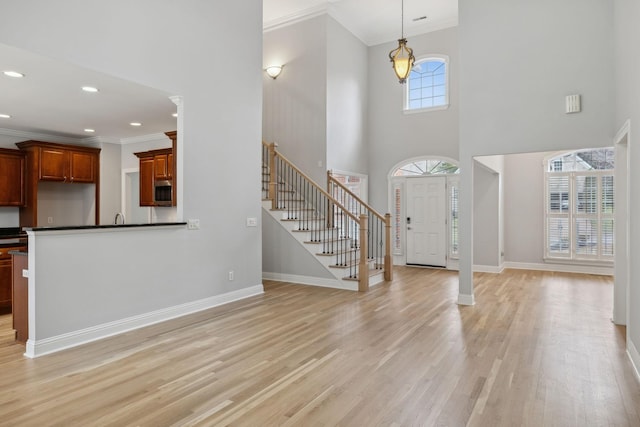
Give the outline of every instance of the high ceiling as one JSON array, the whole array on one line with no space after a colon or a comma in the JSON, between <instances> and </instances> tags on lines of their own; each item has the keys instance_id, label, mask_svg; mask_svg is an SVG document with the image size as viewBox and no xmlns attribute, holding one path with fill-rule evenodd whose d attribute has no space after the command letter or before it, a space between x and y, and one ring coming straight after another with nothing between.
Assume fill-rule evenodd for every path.
<instances>
[{"instance_id":1,"label":"high ceiling","mask_svg":"<svg viewBox=\"0 0 640 427\"><path fill-rule=\"evenodd\" d=\"M263 0L263 21L265 29L276 28L280 25L324 12L328 13L366 44L371 46L399 39L401 34L401 24L402 0ZM458 0L404 0L404 32L406 37L457 25L458 13Z\"/></svg>"},{"instance_id":2,"label":"high ceiling","mask_svg":"<svg viewBox=\"0 0 640 427\"><path fill-rule=\"evenodd\" d=\"M87 144L103 141L117 143L176 129L176 118L172 116L176 108L169 98L170 94L12 47L0 44L0 115L11 115L10 119L0 117L0 147L13 147L14 142L31 139ZM263 19L265 31L327 12L369 46L396 40L401 34L401 0L263 0ZM457 24L457 0L404 0L404 32L407 37L451 26ZM8 77L1 73L10 70L24 73L24 78ZM97 86L99 93L82 92L81 86ZM140 122L143 126L133 127L130 122ZM95 129L92 134L84 129ZM413 21L424 16L428 18Z\"/></svg>"}]
</instances>

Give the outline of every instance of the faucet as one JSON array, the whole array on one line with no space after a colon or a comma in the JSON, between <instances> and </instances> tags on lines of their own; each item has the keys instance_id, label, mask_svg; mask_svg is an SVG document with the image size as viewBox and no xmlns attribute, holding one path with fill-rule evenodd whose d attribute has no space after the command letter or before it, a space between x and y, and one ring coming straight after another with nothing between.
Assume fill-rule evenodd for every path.
<instances>
[{"instance_id":1,"label":"faucet","mask_svg":"<svg viewBox=\"0 0 640 427\"><path fill-rule=\"evenodd\" d=\"M124 225L125 223L125 217L123 213L119 212L115 215L114 224L117 225L120 223L118 221L120 217L121 219L121 224Z\"/></svg>"}]
</instances>

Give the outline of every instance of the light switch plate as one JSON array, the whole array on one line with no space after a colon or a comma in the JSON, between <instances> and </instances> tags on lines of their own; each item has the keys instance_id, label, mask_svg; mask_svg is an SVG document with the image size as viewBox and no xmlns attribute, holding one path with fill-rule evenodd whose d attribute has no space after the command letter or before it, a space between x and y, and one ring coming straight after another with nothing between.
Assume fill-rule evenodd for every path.
<instances>
[{"instance_id":1,"label":"light switch plate","mask_svg":"<svg viewBox=\"0 0 640 427\"><path fill-rule=\"evenodd\" d=\"M246 220L246 226L249 227L256 227L257 225L257 218L253 217L248 217Z\"/></svg>"},{"instance_id":2,"label":"light switch plate","mask_svg":"<svg viewBox=\"0 0 640 427\"><path fill-rule=\"evenodd\" d=\"M188 219L187 224L187 228L190 230L196 230L200 229L200 220L198 219Z\"/></svg>"}]
</instances>

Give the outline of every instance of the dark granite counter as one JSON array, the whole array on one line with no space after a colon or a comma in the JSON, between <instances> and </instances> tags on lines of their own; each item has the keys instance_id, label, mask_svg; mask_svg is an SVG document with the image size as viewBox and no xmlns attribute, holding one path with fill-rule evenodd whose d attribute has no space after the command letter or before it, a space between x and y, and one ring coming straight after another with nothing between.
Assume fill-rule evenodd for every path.
<instances>
[{"instance_id":1,"label":"dark granite counter","mask_svg":"<svg viewBox=\"0 0 640 427\"><path fill-rule=\"evenodd\" d=\"M0 238L0 248L11 247L22 246L26 246L27 244L27 240L26 236L23 238L12 238L8 239Z\"/></svg>"},{"instance_id":2,"label":"dark granite counter","mask_svg":"<svg viewBox=\"0 0 640 427\"><path fill-rule=\"evenodd\" d=\"M24 228L24 230L36 232L43 231L58 231L81 230L89 230L112 229L135 228L163 227L168 226L186 226L187 222L165 222L161 223L153 223L131 224L121 224L117 225L113 224L97 225L75 226L42 227Z\"/></svg>"}]
</instances>

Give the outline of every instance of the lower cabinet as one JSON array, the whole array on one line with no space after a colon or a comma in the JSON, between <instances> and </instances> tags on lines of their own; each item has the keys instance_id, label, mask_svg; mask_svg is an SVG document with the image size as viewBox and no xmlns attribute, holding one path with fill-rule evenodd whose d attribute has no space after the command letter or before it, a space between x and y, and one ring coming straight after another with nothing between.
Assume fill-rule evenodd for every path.
<instances>
[{"instance_id":1,"label":"lower cabinet","mask_svg":"<svg viewBox=\"0 0 640 427\"><path fill-rule=\"evenodd\" d=\"M16 336L16 341L24 343L28 340L28 279L23 276L22 271L28 269L28 256L25 254L13 255L13 269L12 273L13 299L12 303L13 321L13 326Z\"/></svg>"},{"instance_id":2,"label":"lower cabinet","mask_svg":"<svg viewBox=\"0 0 640 427\"><path fill-rule=\"evenodd\" d=\"M9 253L9 251L24 249L24 245L20 246L4 247L0 248L0 308L10 308L12 305L12 257Z\"/></svg>"}]
</instances>

